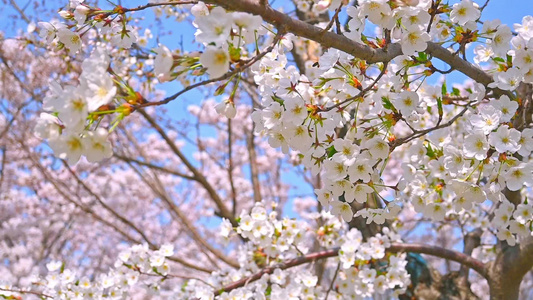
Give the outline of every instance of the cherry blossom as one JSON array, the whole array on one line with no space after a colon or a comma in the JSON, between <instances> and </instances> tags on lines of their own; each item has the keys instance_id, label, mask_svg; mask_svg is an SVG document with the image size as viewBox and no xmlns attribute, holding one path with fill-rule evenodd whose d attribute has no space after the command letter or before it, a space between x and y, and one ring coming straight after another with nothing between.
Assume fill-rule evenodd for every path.
<instances>
[{"instance_id":1,"label":"cherry blossom","mask_svg":"<svg viewBox=\"0 0 533 300\"><path fill-rule=\"evenodd\" d=\"M206 67L211 78L216 78L221 76L228 72L229 68L229 57L226 50L222 48L218 48L213 46L208 46L205 50L200 57L200 61L204 67Z\"/></svg>"},{"instance_id":2,"label":"cherry blossom","mask_svg":"<svg viewBox=\"0 0 533 300\"><path fill-rule=\"evenodd\" d=\"M61 20L39 20L45 13L27 19L14 3L18 36L1 40L2 102L0 125L0 186L3 190L0 213L1 296L45 298L277 299L342 299L423 297L424 289L438 292L448 278L458 278L468 298L517 296L531 287L530 254L533 172L529 156L533 150L530 84L533 80L532 19L529 15L511 27L498 20L487 20L482 13L490 4L464 0L451 2L419 0L297 1L282 4L271 1L150 1L134 6L71 0L55 10ZM442 261L459 263L460 271L453 275ZM423 283L414 265L432 280ZM182 33L184 43L172 40Z\"/></svg>"},{"instance_id":3,"label":"cherry blossom","mask_svg":"<svg viewBox=\"0 0 533 300\"><path fill-rule=\"evenodd\" d=\"M453 9L450 15L450 19L451 21L460 25L465 25L469 21L473 21L477 20L480 16L480 12L477 4L470 0L461 0L461 2L453 5Z\"/></svg>"}]
</instances>

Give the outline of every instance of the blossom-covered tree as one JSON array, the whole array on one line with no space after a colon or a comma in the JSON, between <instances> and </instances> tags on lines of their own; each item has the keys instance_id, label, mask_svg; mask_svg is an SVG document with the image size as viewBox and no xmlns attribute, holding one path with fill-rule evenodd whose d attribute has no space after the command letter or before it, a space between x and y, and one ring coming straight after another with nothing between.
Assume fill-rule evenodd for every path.
<instances>
[{"instance_id":1,"label":"blossom-covered tree","mask_svg":"<svg viewBox=\"0 0 533 300\"><path fill-rule=\"evenodd\" d=\"M26 28L16 34L4 34L0 44L0 155L0 296L9 299L527 299L533 297L533 206L529 200L533 183L533 17L527 16L514 26L483 18L483 11L491 4L462 0L449 3L439 0L297 0L282 2L259 0L152 1L138 4L70 0L53 7L60 14L48 16L47 8L36 3L31 14L15 0L9 2L14 28Z\"/></svg>"}]
</instances>

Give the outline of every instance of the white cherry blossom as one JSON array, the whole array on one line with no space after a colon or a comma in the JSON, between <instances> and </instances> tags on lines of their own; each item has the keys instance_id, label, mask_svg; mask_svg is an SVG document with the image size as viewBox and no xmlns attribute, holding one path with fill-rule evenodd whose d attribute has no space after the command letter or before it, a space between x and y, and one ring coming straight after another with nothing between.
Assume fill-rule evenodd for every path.
<instances>
[{"instance_id":1,"label":"white cherry blossom","mask_svg":"<svg viewBox=\"0 0 533 300\"><path fill-rule=\"evenodd\" d=\"M470 0L461 0L461 2L453 5L453 8L450 14L450 19L451 21L460 25L465 25L469 21L473 21L477 20L480 16L480 12L477 4Z\"/></svg>"}]
</instances>

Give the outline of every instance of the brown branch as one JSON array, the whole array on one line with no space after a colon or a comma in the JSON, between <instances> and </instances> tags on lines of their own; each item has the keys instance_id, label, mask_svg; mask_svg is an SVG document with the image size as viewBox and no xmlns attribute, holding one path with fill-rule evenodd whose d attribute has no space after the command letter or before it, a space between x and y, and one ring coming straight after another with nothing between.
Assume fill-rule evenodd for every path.
<instances>
[{"instance_id":1,"label":"brown branch","mask_svg":"<svg viewBox=\"0 0 533 300\"><path fill-rule=\"evenodd\" d=\"M484 12L483 11L488 5L490 1L491 0L486 0L485 4L480 8L480 12Z\"/></svg>"},{"instance_id":2,"label":"brown branch","mask_svg":"<svg viewBox=\"0 0 533 300\"><path fill-rule=\"evenodd\" d=\"M202 237L196 228L190 221L187 217L172 200L169 196L159 178L154 174L155 179L157 186L149 181L141 172L136 169L129 163L128 163L132 168L139 176L148 187L160 198L167 204L170 209L187 229L187 233L191 235L191 238L197 242L201 246L209 251L215 256L229 265L235 268L239 268L239 264L233 260L229 258L221 252L213 247L211 244ZM210 259L207 253L206 256Z\"/></svg>"},{"instance_id":3,"label":"brown branch","mask_svg":"<svg viewBox=\"0 0 533 300\"><path fill-rule=\"evenodd\" d=\"M34 291L28 290L11 289L7 289L3 288L0 287L0 291L15 293L26 294L30 294L38 296L42 298L48 298L52 299L53 297L49 295L42 293ZM8 299L18 299L18 297L12 297L14 298L8 297L5 298Z\"/></svg>"},{"instance_id":4,"label":"brown branch","mask_svg":"<svg viewBox=\"0 0 533 300\"><path fill-rule=\"evenodd\" d=\"M214 288L210 283L200 278L185 275L175 274L165 274L167 275L149 273L143 272L139 269L135 269L139 274L149 276L156 277L160 277L162 282L169 278L178 278L188 280L196 280L201 282L213 288Z\"/></svg>"},{"instance_id":5,"label":"brown branch","mask_svg":"<svg viewBox=\"0 0 533 300\"><path fill-rule=\"evenodd\" d=\"M196 263L192 263L184 260L181 258L175 256L167 257L167 259L178 263L188 268L203 272L210 274L213 272L215 271L211 269L210 269L200 266Z\"/></svg>"},{"instance_id":6,"label":"brown branch","mask_svg":"<svg viewBox=\"0 0 533 300\"><path fill-rule=\"evenodd\" d=\"M245 84L241 85L241 86L246 92L250 97L252 101L252 108L254 109L258 109L258 108L262 109L264 108L258 95L257 86L254 82L247 81L246 77L241 77L241 82L242 80Z\"/></svg>"},{"instance_id":7,"label":"brown branch","mask_svg":"<svg viewBox=\"0 0 533 300\"><path fill-rule=\"evenodd\" d=\"M249 158L251 182L252 182L253 194L254 202L259 202L262 200L260 180L259 179L259 173L257 163L257 157L254 140L255 136L253 131L254 123L249 133L244 133L247 135L246 139L247 143L247 147Z\"/></svg>"},{"instance_id":8,"label":"brown branch","mask_svg":"<svg viewBox=\"0 0 533 300\"><path fill-rule=\"evenodd\" d=\"M253 190L253 194L254 202L260 202L262 199L260 182L259 177L259 172L257 164L257 155L255 147L255 133L254 135L255 122L252 122L251 127L249 131L245 129L244 133L246 137L246 143L248 154L249 155L248 160L250 167L250 173L252 186ZM261 105L257 95L257 91L252 90L252 86L246 83L242 85L247 94L249 95L252 100L252 109L256 109Z\"/></svg>"},{"instance_id":9,"label":"brown branch","mask_svg":"<svg viewBox=\"0 0 533 300\"><path fill-rule=\"evenodd\" d=\"M196 181L196 178L192 176L184 174L180 172L174 170L159 166L146 162L138 160L134 158L128 157L115 153L114 152L114 157L121 160L125 162L130 162L156 170L166 173L170 174L175 175L182 178L193 181Z\"/></svg>"},{"instance_id":10,"label":"brown branch","mask_svg":"<svg viewBox=\"0 0 533 300\"><path fill-rule=\"evenodd\" d=\"M138 11L153 7L164 6L174 6L178 5L195 4L199 2L197 1L169 1L169 2L149 3L148 4L139 6L135 8L122 8L123 13Z\"/></svg>"},{"instance_id":11,"label":"brown branch","mask_svg":"<svg viewBox=\"0 0 533 300\"><path fill-rule=\"evenodd\" d=\"M207 80L202 81L192 85L188 86L180 91L160 101L151 102L147 102L134 106L135 109L151 106L156 106L166 104L183 94L198 87L230 78L235 75L247 69L252 66L252 65L274 49L275 45L280 41L284 34L284 31L278 31L271 45L263 51L242 65L227 73L219 77Z\"/></svg>"},{"instance_id":12,"label":"brown branch","mask_svg":"<svg viewBox=\"0 0 533 300\"><path fill-rule=\"evenodd\" d=\"M402 54L400 43L394 43L387 45L386 49L375 49L353 41L344 36L331 32L323 32L323 29L293 18L288 15L274 9L269 6L264 6L252 0L207 0L206 3L219 5L229 10L245 12L261 16L264 21L293 34L318 42L324 47L334 48L345 52L357 58L367 61L368 63L387 62ZM487 85L494 80L491 76L469 62L450 52L437 43L428 42L425 52L447 63L452 67L478 82Z\"/></svg>"},{"instance_id":13,"label":"brown branch","mask_svg":"<svg viewBox=\"0 0 533 300\"><path fill-rule=\"evenodd\" d=\"M390 247L386 249L386 252L391 253L399 253L408 252L432 255L437 257L454 261L463 265L465 265L473 269L485 278L488 278L488 272L486 266L481 262L463 253L447 249L441 247L418 244L391 243ZM214 293L217 296L224 292L228 292L234 289L239 288L259 279L266 274L272 274L276 268L283 270L314 261L334 257L338 255L339 248L332 248L334 249L320 251L288 260L270 267L265 268L258 272L250 276L234 282L224 287L220 290Z\"/></svg>"},{"instance_id":14,"label":"brown branch","mask_svg":"<svg viewBox=\"0 0 533 300\"><path fill-rule=\"evenodd\" d=\"M366 88L362 90L356 95L348 98L330 107L324 108L325 109L320 109L319 112L326 111L326 112L343 105L348 103L356 99L364 96L366 92L367 92L372 89L377 82L382 78L387 71L388 63L385 63L382 70L370 85Z\"/></svg>"},{"instance_id":15,"label":"brown branch","mask_svg":"<svg viewBox=\"0 0 533 300\"><path fill-rule=\"evenodd\" d=\"M337 256L338 254L338 249L325 250L317 252L302 256L292 259L286 261L275 265L271 267L265 268L258 272L250 276L234 282L230 284L215 292L215 296L217 296L224 292L228 292L237 288L242 287L251 282L253 282L259 279L266 274L272 274L275 269L279 269L283 270L317 260Z\"/></svg>"},{"instance_id":16,"label":"brown branch","mask_svg":"<svg viewBox=\"0 0 533 300\"><path fill-rule=\"evenodd\" d=\"M150 116L144 110L140 109L139 112L150 124L159 134L165 141L170 148L180 159L186 166L193 175L197 182L202 185L213 201L216 205L219 211L217 212L220 216L229 220L234 227L238 227L238 224L231 212L226 206L223 201L213 187L207 180L206 178L187 158L175 144L166 133L164 129Z\"/></svg>"},{"instance_id":17,"label":"brown branch","mask_svg":"<svg viewBox=\"0 0 533 300\"><path fill-rule=\"evenodd\" d=\"M32 154L29 150L24 144L25 143L20 142L22 147L26 150L30 159L47 181L51 183L59 194L65 199L89 215L97 221L113 229L128 241L134 244L140 244L143 242L137 239L136 239L129 234L124 231L114 224L102 217L90 208L78 202L73 199L59 187L55 180L54 180L42 165L37 160L33 158ZM205 268L193 263L188 262L178 257L173 256L166 258L172 261L179 263L188 268L200 271L207 273L212 273L213 270ZM150 245L150 249L157 250L157 247L154 245ZM66 183L60 182L64 185Z\"/></svg>"},{"instance_id":18,"label":"brown branch","mask_svg":"<svg viewBox=\"0 0 533 300\"><path fill-rule=\"evenodd\" d=\"M61 160L64 166L77 182L80 185L95 199L96 199L99 204L112 215L126 225L132 229L140 235L143 239L145 241L151 246L155 246L149 239L147 235L134 224L127 218L121 215L112 208L106 203L104 202L102 198L98 195L88 186L85 183L72 169L65 160Z\"/></svg>"},{"instance_id":19,"label":"brown branch","mask_svg":"<svg viewBox=\"0 0 533 300\"><path fill-rule=\"evenodd\" d=\"M92 218L106 226L110 227L123 237L128 241L134 244L141 244L142 242L124 231L114 224L102 217L90 208L74 200L58 186L57 182L50 176L45 167L40 164L38 160L33 157L31 152L23 142L19 141L23 149L28 153L28 157L41 173L45 179L51 184L62 197L92 217ZM188 268L207 273L212 273L214 270L202 267L194 263L191 263L175 256L166 258L172 261L179 263ZM152 244L150 248L154 250L158 250L156 246ZM59 181L64 185L66 183Z\"/></svg>"},{"instance_id":20,"label":"brown branch","mask_svg":"<svg viewBox=\"0 0 533 300\"><path fill-rule=\"evenodd\" d=\"M391 146L394 148L397 147L414 139L422 136L430 132L447 127L451 126L457 119L461 117L465 114L469 107L467 104L460 112L447 122L433 127L422 130L414 130L413 134L410 135L403 138L399 138L394 141Z\"/></svg>"},{"instance_id":21,"label":"brown branch","mask_svg":"<svg viewBox=\"0 0 533 300\"><path fill-rule=\"evenodd\" d=\"M142 243L141 241L134 238L130 235L118 227L114 224L108 221L101 217L89 207L86 206L81 203L79 203L73 199L59 187L57 181L53 179L47 171L45 167L36 160L25 146L21 141L21 144L28 154L29 158L41 173L43 175L44 179L48 181L64 199L73 204L80 209L91 216L96 220L107 226L112 228L130 242L138 244ZM64 185L66 183L59 181Z\"/></svg>"},{"instance_id":22,"label":"brown branch","mask_svg":"<svg viewBox=\"0 0 533 300\"><path fill-rule=\"evenodd\" d=\"M196 229L189 222L189 221L183 213L177 211L178 207L170 198L156 173L153 173L153 181L157 183L158 189L154 188L152 183L144 176L142 172L133 166L132 162L128 161L125 161L152 190L164 200L176 217L190 229L187 233L195 233L191 237L197 242L205 248L200 247L200 250L206 255L207 259L211 261L212 265L216 266L218 264L204 251L204 248L212 252L216 256L223 261L234 267L238 267L238 264L234 261L228 258L222 253L215 249L210 247L208 243L202 239L200 235L196 233ZM129 141L138 149L140 156L146 159L147 156L143 149L129 132L125 130L121 127L128 141ZM199 182L196 177L188 176L194 181ZM162 133L168 137L164 132ZM199 138L200 134L197 135Z\"/></svg>"},{"instance_id":23,"label":"brown branch","mask_svg":"<svg viewBox=\"0 0 533 300\"><path fill-rule=\"evenodd\" d=\"M32 99L38 99L43 98L35 94L33 90L24 82L22 80L9 65L6 58L0 52L0 60L11 76L20 84L19 87L31 96L31 99L23 103L17 107L16 112L12 113L12 117L6 125L2 132L0 134L0 139L2 139L8 132L11 127L17 119L20 114L24 108L33 102ZM13 84L11 82L4 84ZM1 52L1 46L0 49Z\"/></svg>"},{"instance_id":24,"label":"brown branch","mask_svg":"<svg viewBox=\"0 0 533 300\"><path fill-rule=\"evenodd\" d=\"M341 262L339 262L335 271L334 275L332 279L329 287L326 293L325 298L326 299L328 299L328 296L332 289L337 276L341 266Z\"/></svg>"},{"instance_id":25,"label":"brown branch","mask_svg":"<svg viewBox=\"0 0 533 300\"><path fill-rule=\"evenodd\" d=\"M224 262L230 266L234 268L238 268L239 266L238 262L230 258L223 253L219 250L213 247L213 245L203 238L195 227L188 218L170 198L165 191L157 194L168 204L171 209L182 222L185 226L188 231L198 243L210 252L216 257ZM160 182L158 182L162 190L164 190ZM216 264L215 262L212 263Z\"/></svg>"},{"instance_id":26,"label":"brown branch","mask_svg":"<svg viewBox=\"0 0 533 300\"><path fill-rule=\"evenodd\" d=\"M13 7L20 15L23 20L27 23L31 23L31 21L21 8L18 5L14 0L10 0L10 3Z\"/></svg>"},{"instance_id":27,"label":"brown branch","mask_svg":"<svg viewBox=\"0 0 533 300\"><path fill-rule=\"evenodd\" d=\"M439 247L426 245L422 244L414 244L392 243L390 247L385 250L392 253L407 252L418 253L422 254L426 254L445 259L453 261L466 266L474 270L479 274L486 279L488 278L488 271L484 263L470 256L460 252Z\"/></svg>"},{"instance_id":28,"label":"brown branch","mask_svg":"<svg viewBox=\"0 0 533 300\"><path fill-rule=\"evenodd\" d=\"M480 245L481 241L482 230L480 228L476 228L478 229L473 230L464 236L464 247L463 253L471 257L472 251ZM462 265L459 272L462 277L468 278L469 272L468 266Z\"/></svg>"},{"instance_id":29,"label":"brown branch","mask_svg":"<svg viewBox=\"0 0 533 300\"><path fill-rule=\"evenodd\" d=\"M0 53L0 59L2 63L7 70L20 85L20 88L30 95L33 99L38 99L42 97L39 97L35 94L33 89L27 85L24 81L17 76L16 72L11 68L7 62L8 60L4 57L2 53ZM0 51L2 51L1 47Z\"/></svg>"},{"instance_id":30,"label":"brown branch","mask_svg":"<svg viewBox=\"0 0 533 300\"><path fill-rule=\"evenodd\" d=\"M232 130L232 120L228 118L227 124L228 124L227 132L228 134L228 177L229 181L231 190L232 208L232 212L233 216L236 216L237 204L237 194L234 181L233 173L234 167L232 155L233 155L233 151Z\"/></svg>"},{"instance_id":31,"label":"brown branch","mask_svg":"<svg viewBox=\"0 0 533 300\"><path fill-rule=\"evenodd\" d=\"M343 5L342 1L339 6L336 10L333 16L328 24L323 30L324 33L329 31L332 27L336 20L338 20L338 16L343 6Z\"/></svg>"},{"instance_id":32,"label":"brown branch","mask_svg":"<svg viewBox=\"0 0 533 300\"><path fill-rule=\"evenodd\" d=\"M5 168L7 157L7 149L6 147L2 147L0 150L2 153L2 158L0 166L0 190L2 190L2 186L4 181Z\"/></svg>"}]
</instances>

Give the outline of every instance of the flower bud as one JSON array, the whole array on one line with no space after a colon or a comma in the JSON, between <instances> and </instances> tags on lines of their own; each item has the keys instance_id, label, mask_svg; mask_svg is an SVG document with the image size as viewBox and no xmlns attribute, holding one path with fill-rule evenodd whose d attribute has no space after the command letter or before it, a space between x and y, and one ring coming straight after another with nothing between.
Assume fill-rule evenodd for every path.
<instances>
[{"instance_id":1,"label":"flower bud","mask_svg":"<svg viewBox=\"0 0 533 300\"><path fill-rule=\"evenodd\" d=\"M63 11L59 11L58 13L60 16L61 17L65 19L69 19L73 17L72 13L68 11L62 10Z\"/></svg>"}]
</instances>

